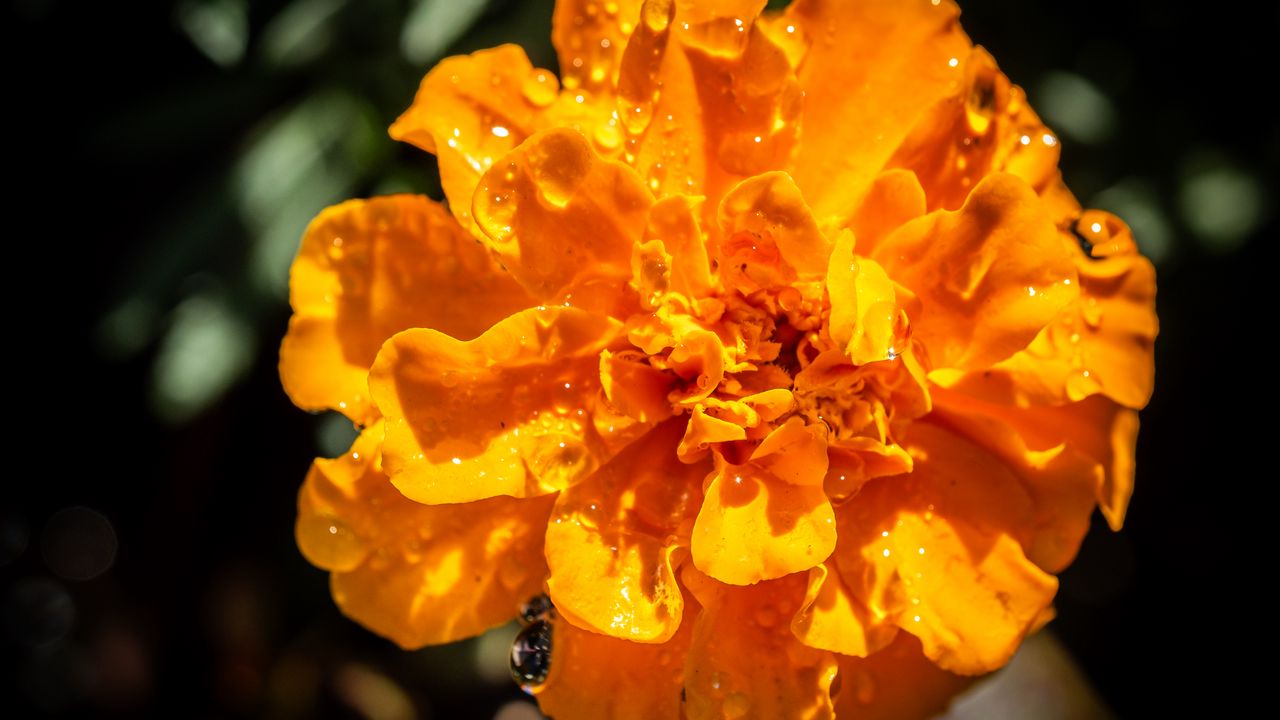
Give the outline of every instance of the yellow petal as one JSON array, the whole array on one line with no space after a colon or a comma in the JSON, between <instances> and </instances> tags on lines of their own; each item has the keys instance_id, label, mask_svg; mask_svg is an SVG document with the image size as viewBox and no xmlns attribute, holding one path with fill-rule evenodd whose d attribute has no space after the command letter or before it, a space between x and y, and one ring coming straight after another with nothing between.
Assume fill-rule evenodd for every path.
<instances>
[{"instance_id":1,"label":"yellow petal","mask_svg":"<svg viewBox=\"0 0 1280 720\"><path fill-rule=\"evenodd\" d=\"M510 620L523 600L538 592L547 573L543 559L543 535L553 498L497 498L464 505L432 507L410 501L395 489L380 469L378 445L383 430L380 422L364 431L349 453L335 460L316 460L299 495L297 531L298 546L312 563L332 571L331 584L335 600L346 615L408 649L467 638Z\"/></svg>"},{"instance_id":2,"label":"yellow petal","mask_svg":"<svg viewBox=\"0 0 1280 720\"><path fill-rule=\"evenodd\" d=\"M437 156L442 185L452 212L464 228L471 229L472 197L481 176L493 164L543 125L540 115L557 97L559 88L553 73L532 67L523 49L515 45L505 45L466 56L450 57L440 62L423 80L412 104L389 129L392 137L415 145Z\"/></svg>"},{"instance_id":3,"label":"yellow petal","mask_svg":"<svg viewBox=\"0 0 1280 720\"><path fill-rule=\"evenodd\" d=\"M894 280L919 297L921 310L909 314L915 338L924 345L933 368L982 368L1022 350L1059 311L1079 294L1075 267L1043 207L1026 183L1006 174L991 175L975 188L965 205L956 212L938 211L906 224L877 247L874 257Z\"/></svg>"},{"instance_id":4,"label":"yellow petal","mask_svg":"<svg viewBox=\"0 0 1280 720\"><path fill-rule=\"evenodd\" d=\"M717 580L733 585L747 585L809 569L825 560L835 547L836 535L833 511L821 485L793 485L771 477L767 473L747 465L725 467L709 486L693 529L691 549L695 567Z\"/></svg>"},{"instance_id":5,"label":"yellow petal","mask_svg":"<svg viewBox=\"0 0 1280 720\"><path fill-rule=\"evenodd\" d=\"M840 545L834 557L853 594L877 617L884 617L920 639L926 655L945 670L966 675L982 674L1003 666L1049 605L1056 591L1057 581L1026 558L1018 538L1027 536L1035 523L1032 500L1007 467L987 453L954 434L925 422L912 424L908 444L916 463L912 474L867 482L855 500L841 507Z\"/></svg>"},{"instance_id":6,"label":"yellow petal","mask_svg":"<svg viewBox=\"0 0 1280 720\"><path fill-rule=\"evenodd\" d=\"M973 678L956 675L940 668L925 656L917 639L908 633L899 633L890 646L866 658L839 655L839 691L835 696L837 717L864 720L924 720L938 716L947 708L953 698L973 683Z\"/></svg>"},{"instance_id":7,"label":"yellow petal","mask_svg":"<svg viewBox=\"0 0 1280 720\"><path fill-rule=\"evenodd\" d=\"M583 285L621 280L621 286L629 276L632 247L641 238L652 199L639 176L626 165L598 157L584 138L572 129L558 128L534 136L503 158L479 182L472 207L477 224L489 238L490 245L515 278L538 300L559 303Z\"/></svg>"},{"instance_id":8,"label":"yellow petal","mask_svg":"<svg viewBox=\"0 0 1280 720\"><path fill-rule=\"evenodd\" d=\"M409 330L395 336L383 347L370 373L370 390L388 425L384 447L386 469L396 486L411 499L431 504L466 502L499 495L526 497L557 492L594 472L606 451L587 431L599 392L599 354L621 330L616 322L575 309L559 307L526 310L501 321L475 340L463 342L432 330Z\"/></svg>"},{"instance_id":9,"label":"yellow petal","mask_svg":"<svg viewBox=\"0 0 1280 720\"><path fill-rule=\"evenodd\" d=\"M802 281L821 278L826 271L832 245L822 233L798 188L790 176L782 172L771 172L742 181L725 196L719 208L719 224L726 238L744 232L757 237L769 236L776 245L781 258ZM721 264L730 264L726 257Z\"/></svg>"},{"instance_id":10,"label":"yellow petal","mask_svg":"<svg viewBox=\"0 0 1280 720\"><path fill-rule=\"evenodd\" d=\"M685 462L692 462L705 456L712 444L746 439L746 431L743 425L718 418L708 413L705 407L695 406L690 415L685 434L681 441L677 451L680 458Z\"/></svg>"},{"instance_id":11,"label":"yellow petal","mask_svg":"<svg viewBox=\"0 0 1280 720\"><path fill-rule=\"evenodd\" d=\"M557 720L650 720L680 717L683 673L694 620L689 616L675 636L663 643L637 643L584 630L562 620L554 624L550 672L545 683L532 690L542 711ZM696 603L688 614L696 615Z\"/></svg>"},{"instance_id":12,"label":"yellow petal","mask_svg":"<svg viewBox=\"0 0 1280 720\"><path fill-rule=\"evenodd\" d=\"M610 460L593 475L560 495L547 529L546 555L551 574L547 584L552 601L569 622L589 630L635 642L660 643L668 641L680 627L684 604L673 570L674 535L682 524L693 519L701 493L701 482L711 469L710 461L687 466L676 458L675 448L683 428L678 418L663 423Z\"/></svg>"},{"instance_id":13,"label":"yellow petal","mask_svg":"<svg viewBox=\"0 0 1280 720\"><path fill-rule=\"evenodd\" d=\"M970 45L955 19L959 11L950 0L935 4L927 0L796 0L786 10L787 23L808 39L809 49L797 72L804 95L802 119L805 140L798 146L791 173L819 218L849 218L860 204L862 197L913 125L916 118L940 98L947 96L961 75L948 60L966 57Z\"/></svg>"},{"instance_id":14,"label":"yellow petal","mask_svg":"<svg viewBox=\"0 0 1280 720\"><path fill-rule=\"evenodd\" d=\"M437 203L421 196L397 195L364 201L354 200L326 209L309 225L291 272L290 295L295 314L281 348L280 371L284 387L296 404L308 410L337 409L359 424L367 424L377 417L367 389L367 371L382 343L398 331L413 327L431 327L469 340L501 318L530 304L527 295Z\"/></svg>"},{"instance_id":15,"label":"yellow petal","mask_svg":"<svg viewBox=\"0 0 1280 720\"><path fill-rule=\"evenodd\" d=\"M899 315L893 283L876 261L853 255L854 235L846 230L839 234L829 260L826 283L831 305L829 324L829 330L832 340L842 347L851 361L856 365L891 359L901 352L902 348L896 348L895 326Z\"/></svg>"},{"instance_id":16,"label":"yellow petal","mask_svg":"<svg viewBox=\"0 0 1280 720\"><path fill-rule=\"evenodd\" d=\"M804 575L795 575L746 587L728 587L704 577L701 599L707 601L694 627L686 671L686 716L691 720L707 720L725 718L768 718L772 720L834 718L829 690L837 670L835 655L803 645L792 633L787 619L797 611L805 591Z\"/></svg>"},{"instance_id":17,"label":"yellow petal","mask_svg":"<svg viewBox=\"0 0 1280 720\"><path fill-rule=\"evenodd\" d=\"M808 577L808 586L801 607L792 620L791 627L796 637L807 646L851 656L865 657L880 650L892 642L897 633L897 627L873 616L862 602L855 597L844 584L833 564L829 562L810 569Z\"/></svg>"}]
</instances>

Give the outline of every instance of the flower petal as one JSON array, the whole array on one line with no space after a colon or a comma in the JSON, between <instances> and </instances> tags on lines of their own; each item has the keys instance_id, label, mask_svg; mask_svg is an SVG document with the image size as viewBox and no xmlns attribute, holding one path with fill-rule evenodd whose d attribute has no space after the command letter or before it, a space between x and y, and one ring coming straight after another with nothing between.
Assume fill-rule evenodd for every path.
<instances>
[{"instance_id":1,"label":"flower petal","mask_svg":"<svg viewBox=\"0 0 1280 720\"><path fill-rule=\"evenodd\" d=\"M688 466L677 459L675 449L684 427L679 418L666 421L614 457L589 478L560 494L547 531L546 554L551 573L547 583L554 605L570 622L596 632L637 642L660 643L668 641L680 626L684 603L672 566L673 539L682 524L692 521L700 498L702 479L712 470L709 460Z\"/></svg>"},{"instance_id":2,"label":"flower petal","mask_svg":"<svg viewBox=\"0 0 1280 720\"><path fill-rule=\"evenodd\" d=\"M834 718L829 690L837 669L835 655L803 645L792 633L787 618L795 613L804 595L804 575L795 575L746 587L729 587L704 577L695 593L704 606L694 627L686 670L686 716L691 720L750 717L774 720Z\"/></svg>"},{"instance_id":3,"label":"flower petal","mask_svg":"<svg viewBox=\"0 0 1280 720\"><path fill-rule=\"evenodd\" d=\"M295 314L281 348L280 369L283 384L294 403L307 410L338 409L359 424L368 424L377 417L367 389L367 371L383 342L397 332L412 327L430 327L464 338L472 338L506 315L529 304L526 293L493 262L485 250L466 234L440 205L422 196L398 195L364 201L354 200L326 209L309 225L291 272L290 296Z\"/></svg>"},{"instance_id":4,"label":"flower petal","mask_svg":"<svg viewBox=\"0 0 1280 720\"><path fill-rule=\"evenodd\" d=\"M712 285L709 261L701 227L698 221L697 209L700 204L699 199L682 196L670 196L660 200L651 207L645 238L661 239L666 249L672 256L671 279L671 289L688 297L705 297L711 293Z\"/></svg>"},{"instance_id":5,"label":"flower petal","mask_svg":"<svg viewBox=\"0 0 1280 720\"><path fill-rule=\"evenodd\" d=\"M464 228L471 229L472 197L481 176L496 160L509 152L542 126L540 114L557 99L559 88L553 72L533 68L523 49L515 45L504 45L469 55L446 58L424 77L412 105L391 125L390 134L395 139L411 143L437 156L442 185L452 212Z\"/></svg>"},{"instance_id":6,"label":"flower petal","mask_svg":"<svg viewBox=\"0 0 1280 720\"><path fill-rule=\"evenodd\" d=\"M566 89L608 93L618 65L640 14L642 0L622 0L618 2L600 3L593 0L560 0L556 3L552 23L552 40L559 58L562 76Z\"/></svg>"},{"instance_id":7,"label":"flower petal","mask_svg":"<svg viewBox=\"0 0 1280 720\"><path fill-rule=\"evenodd\" d=\"M1024 348L1054 316L1077 296L1076 270L1068 252L1034 193L1019 179L999 173L986 178L973 191L965 205L956 212L938 211L906 224L877 247L874 257L893 279L919 297L921 310L910 315L914 336L926 349L933 368L983 368Z\"/></svg>"},{"instance_id":8,"label":"flower petal","mask_svg":"<svg viewBox=\"0 0 1280 720\"><path fill-rule=\"evenodd\" d=\"M668 396L675 383L675 378L670 374L658 370L647 362L645 356L629 351L614 354L606 350L600 354L600 374L603 391L611 404L625 415L642 422L655 422L670 416L673 412Z\"/></svg>"},{"instance_id":9,"label":"flower petal","mask_svg":"<svg viewBox=\"0 0 1280 720\"><path fill-rule=\"evenodd\" d=\"M1050 604L1058 582L1027 559L1018 540L1034 525L1032 500L1005 465L958 436L924 421L913 424L907 443L916 462L912 474L867 482L854 502L841 506L840 546L835 555L840 572L854 594L875 616L887 618L920 639L926 655L945 670L966 675L986 673L1004 665Z\"/></svg>"},{"instance_id":10,"label":"flower petal","mask_svg":"<svg viewBox=\"0 0 1280 720\"><path fill-rule=\"evenodd\" d=\"M938 377L939 382L963 392L995 402L1023 405L1054 405L1079 400L1098 392L1129 408L1140 409L1147 404L1154 387L1154 343L1159 325L1154 309L1156 287L1154 266L1145 258L1132 252L1096 258L1077 252L1075 261L1079 277L1080 297L1061 312L1025 349L984 372ZM1118 239L1132 242L1127 226L1107 213L1089 212L1076 224L1100 245ZM1066 241L1074 245L1075 238Z\"/></svg>"},{"instance_id":11,"label":"flower petal","mask_svg":"<svg viewBox=\"0 0 1280 720\"><path fill-rule=\"evenodd\" d=\"M839 234L829 260L826 278L826 285L830 300L829 332L833 341L843 349L854 365L890 359L897 354L895 328L899 314L893 282L876 262L865 257L857 257L853 254L854 234L847 230Z\"/></svg>"},{"instance_id":12,"label":"flower petal","mask_svg":"<svg viewBox=\"0 0 1280 720\"><path fill-rule=\"evenodd\" d=\"M816 485L822 483L827 473L828 465L827 426L819 424L807 425L801 417L794 416L775 428L763 439L750 456L752 463L768 471L772 476L789 483L799 485Z\"/></svg>"},{"instance_id":13,"label":"flower petal","mask_svg":"<svg viewBox=\"0 0 1280 720\"><path fill-rule=\"evenodd\" d=\"M1096 466L1080 468L1055 481L1054 475L1025 477L1042 510L1042 517L1059 513L1062 519L1047 526L1075 523L1075 531L1065 535L1059 533L1059 545L1070 548L1070 553L1055 562L1037 562L1052 572L1068 563L1088 526L1088 508L1095 500L1113 530L1120 530L1133 487L1134 455L1138 426L1138 412L1122 406L1102 395L1093 395L1080 401L1057 406L1035 406L1023 408L987 402L952 391L939 389L937 395L940 412L948 416L952 427L962 428L973 441L1009 458L1013 465L1039 462L1047 454L1059 453L1063 445ZM1074 536L1074 544L1065 540Z\"/></svg>"},{"instance_id":14,"label":"flower petal","mask_svg":"<svg viewBox=\"0 0 1280 720\"><path fill-rule=\"evenodd\" d=\"M898 629L895 625L874 617L862 602L855 597L844 584L833 564L829 562L812 568L809 572L806 594L799 610L791 622L792 631L799 640L809 647L860 657L865 657L880 650L893 641Z\"/></svg>"},{"instance_id":15,"label":"flower petal","mask_svg":"<svg viewBox=\"0 0 1280 720\"><path fill-rule=\"evenodd\" d=\"M847 225L856 238L856 248L859 255L870 257L881 242L901 225L924 215L927 211L925 193L914 173L908 170L897 168L881 172L871 184L860 206Z\"/></svg>"},{"instance_id":16,"label":"flower petal","mask_svg":"<svg viewBox=\"0 0 1280 720\"><path fill-rule=\"evenodd\" d=\"M1022 179L1040 195L1052 190L1059 179L1058 164L1060 144L1030 108L1021 89L1011 84L986 50L976 46L967 55L960 70L964 78L953 93L941 99L922 115L889 162L889 166L907 168L915 173L928 196L928 209L954 209L962 205L972 186L991 173L1008 172Z\"/></svg>"},{"instance_id":17,"label":"flower petal","mask_svg":"<svg viewBox=\"0 0 1280 720\"><path fill-rule=\"evenodd\" d=\"M899 633L890 646L866 658L839 655L839 692L835 695L837 717L864 720L923 720L941 715L953 698L972 684L974 678L956 675L941 669L925 656L917 639L908 633Z\"/></svg>"},{"instance_id":18,"label":"flower petal","mask_svg":"<svg viewBox=\"0 0 1280 720\"><path fill-rule=\"evenodd\" d=\"M624 285L629 276L632 246L640 240L653 199L637 174L625 165L598 157L584 137L572 129L558 128L531 137L483 176L476 190L473 209L476 222L488 237L490 245L515 278L539 301L560 302L576 289L591 283Z\"/></svg>"},{"instance_id":19,"label":"flower petal","mask_svg":"<svg viewBox=\"0 0 1280 720\"><path fill-rule=\"evenodd\" d=\"M545 576L542 532L553 502L552 497L527 499L497 498L464 505L436 507L413 503L397 491L380 469L378 444L383 430L380 422L362 432L349 453L335 460L316 460L299 495L296 533L299 546L310 562L332 571L331 584L336 603L351 618L408 649L467 638L512 619L521 601L538 592Z\"/></svg>"},{"instance_id":20,"label":"flower petal","mask_svg":"<svg viewBox=\"0 0 1280 720\"><path fill-rule=\"evenodd\" d=\"M498 495L526 497L557 492L594 472L606 453L596 437L587 432L599 391L599 354L621 330L616 322L572 308L533 308L504 319L475 340L464 342L432 330L415 329L400 333L385 344L370 372L370 390L388 425L384 447L386 469L396 486L411 499L431 504L468 502Z\"/></svg>"},{"instance_id":21,"label":"flower petal","mask_svg":"<svg viewBox=\"0 0 1280 720\"><path fill-rule=\"evenodd\" d=\"M765 471L747 465L726 467L710 484L694 526L691 547L694 564L701 571L722 582L733 585L747 585L809 569L825 560L836 546L836 532L833 512L821 485L793 485L772 477Z\"/></svg>"},{"instance_id":22,"label":"flower petal","mask_svg":"<svg viewBox=\"0 0 1280 720\"><path fill-rule=\"evenodd\" d=\"M744 180L727 193L719 207L718 215L720 227L727 239L738 233L750 233L753 237L769 236L776 245L782 260L795 271L797 277L802 280L820 279L826 271L832 245L819 228L794 181L784 172L771 172ZM729 263L726 257L721 264Z\"/></svg>"},{"instance_id":23,"label":"flower petal","mask_svg":"<svg viewBox=\"0 0 1280 720\"><path fill-rule=\"evenodd\" d=\"M638 643L598 634L563 621L554 623L550 672L545 683L532 689L542 711L557 720L649 720L680 717L683 673L693 625L692 616L682 624L679 632L665 643ZM697 607L694 603L689 614L696 615Z\"/></svg>"},{"instance_id":24,"label":"flower petal","mask_svg":"<svg viewBox=\"0 0 1280 720\"><path fill-rule=\"evenodd\" d=\"M966 57L970 46L957 21L958 10L950 0L936 4L925 0L797 0L786 8L787 23L806 36L810 47L797 73L804 92L802 119L805 141L797 147L792 174L819 219L851 217L869 186L911 128L916 118L937 100L949 94L961 74L948 63L951 58Z\"/></svg>"}]
</instances>

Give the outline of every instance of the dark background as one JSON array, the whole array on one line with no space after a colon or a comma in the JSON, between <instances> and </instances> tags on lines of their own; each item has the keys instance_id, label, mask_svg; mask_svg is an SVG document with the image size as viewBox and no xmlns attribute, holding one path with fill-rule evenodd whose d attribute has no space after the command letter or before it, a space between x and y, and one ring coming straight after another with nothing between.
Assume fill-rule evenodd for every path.
<instances>
[{"instance_id":1,"label":"dark background","mask_svg":"<svg viewBox=\"0 0 1280 720\"><path fill-rule=\"evenodd\" d=\"M340 452L350 434L340 421L295 410L279 388L275 353L289 314L281 282L305 222L327 203L400 189L439 194L430 156L387 139L384 128L409 102L423 72L441 56L510 41L525 45L535 65L553 68L548 2L414 2L331 0L96 3L21 0L9 3L5 26L9 196L6 206L10 459L0 499L0 713L12 717L488 717L521 694L505 677L502 638L405 653L340 617L328 596L326 575L301 559L292 539L295 495L312 455ZM1235 1L1181 7L1157 1L1048 3L963 1L966 32L989 50L1065 142L1061 168L1083 202L1119 212L1158 265L1160 329L1156 396L1142 417L1136 493L1125 530L1112 535L1098 516L1075 565L1063 575L1054 630L1106 703L1121 717L1241 712L1270 678L1242 649L1269 647L1273 506L1267 495L1276 471L1266 469L1268 416L1272 293L1264 291L1274 254L1280 127L1260 104L1276 92L1274 45L1280 14ZM419 29L403 47L400 32L414 16Z\"/></svg>"}]
</instances>

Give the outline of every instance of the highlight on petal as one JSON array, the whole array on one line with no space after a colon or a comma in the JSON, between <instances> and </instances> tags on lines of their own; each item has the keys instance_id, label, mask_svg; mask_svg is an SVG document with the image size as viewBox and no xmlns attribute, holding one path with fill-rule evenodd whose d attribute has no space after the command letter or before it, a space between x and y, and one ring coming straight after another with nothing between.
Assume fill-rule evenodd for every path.
<instances>
[{"instance_id":1,"label":"highlight on petal","mask_svg":"<svg viewBox=\"0 0 1280 720\"><path fill-rule=\"evenodd\" d=\"M1031 528L1034 509L1031 497L1005 465L958 436L925 422L913 423L908 443L916 462L912 474L867 482L853 503L843 506L836 564L853 593L876 617L885 617L921 640L925 654L943 669L962 675L982 674L1003 666L1046 611L1057 589L1057 580L1027 559L1019 540L1024 528Z\"/></svg>"},{"instance_id":2,"label":"highlight on petal","mask_svg":"<svg viewBox=\"0 0 1280 720\"><path fill-rule=\"evenodd\" d=\"M805 140L799 144L790 172L819 219L851 217L870 185L894 153L919 116L941 98L948 96L961 75L949 60L966 57L971 44L957 23L958 10L951 0L934 3L930 0L795 0L786 9L785 22L806 38L808 49L796 73L804 93L802 120Z\"/></svg>"},{"instance_id":3,"label":"highlight on petal","mask_svg":"<svg viewBox=\"0 0 1280 720\"><path fill-rule=\"evenodd\" d=\"M411 106L390 127L392 138L410 143L437 156L442 184L452 212L464 228L471 229L472 198L482 174L530 135L543 126L541 115L558 97L559 87L553 72L533 68L523 49L515 45L505 45L469 55L446 58L425 76Z\"/></svg>"},{"instance_id":4,"label":"highlight on petal","mask_svg":"<svg viewBox=\"0 0 1280 720\"><path fill-rule=\"evenodd\" d=\"M464 342L432 330L414 329L396 335L383 347L370 373L370 390L388 425L383 449L386 469L396 486L411 499L431 504L468 502L499 495L527 497L559 492L591 474L607 454L597 437L587 432L599 393L599 355L621 331L617 322L573 308L532 308L504 319L475 340Z\"/></svg>"},{"instance_id":5,"label":"highlight on petal","mask_svg":"<svg viewBox=\"0 0 1280 720\"><path fill-rule=\"evenodd\" d=\"M476 635L511 619L522 601L539 590L545 575L542 535L552 506L552 498L496 498L466 505L433 507L412 502L395 489L381 469L378 445L384 429L380 422L364 431L347 454L334 460L316 459L299 494L296 533L300 549L310 562L330 571L334 599L345 614L406 648L449 642Z\"/></svg>"},{"instance_id":6,"label":"highlight on petal","mask_svg":"<svg viewBox=\"0 0 1280 720\"><path fill-rule=\"evenodd\" d=\"M474 195L473 210L476 221L487 237L491 247L511 273L536 299L554 303L569 299L574 289L592 281L608 284L629 278L632 248L641 237L653 198L638 175L626 165L598 157L584 137L574 130L558 128L533 136L500 161L481 179Z\"/></svg>"},{"instance_id":7,"label":"highlight on petal","mask_svg":"<svg viewBox=\"0 0 1280 720\"><path fill-rule=\"evenodd\" d=\"M564 621L554 623L550 672L545 683L532 689L542 711L557 720L646 720L681 717L683 675L697 606L694 602L677 633L664 643L639 643L598 634Z\"/></svg>"},{"instance_id":8,"label":"highlight on petal","mask_svg":"<svg viewBox=\"0 0 1280 720\"><path fill-rule=\"evenodd\" d=\"M873 257L895 281L919 297L920 310L909 313L916 342L926 347L932 368L982 368L1025 348L1057 313L1078 296L1077 272L1068 252L1034 193L1019 179L998 173L987 178L976 187L963 207L955 212L938 211L911 222L896 231L877 248Z\"/></svg>"},{"instance_id":9,"label":"highlight on petal","mask_svg":"<svg viewBox=\"0 0 1280 720\"><path fill-rule=\"evenodd\" d=\"M296 404L309 410L336 409L360 424L367 424L377 417L367 389L367 371L383 342L399 331L413 327L428 327L466 339L475 337L499 319L530 304L526 293L492 261L486 250L465 233L440 205L422 196L400 195L352 201L324 210L308 227L291 272L290 293L294 314L281 349L280 372L285 389Z\"/></svg>"},{"instance_id":10,"label":"highlight on petal","mask_svg":"<svg viewBox=\"0 0 1280 720\"><path fill-rule=\"evenodd\" d=\"M552 601L567 621L592 631L636 642L664 643L679 629L685 605L674 572L672 556L677 547L675 539L682 527L692 523L701 494L701 482L711 469L710 461L687 465L677 460L675 448L683 429L679 419L666 420L599 468L591 477L561 493L547 529L546 553L550 574L547 584ZM687 546L687 537L677 542Z\"/></svg>"},{"instance_id":11,"label":"highlight on petal","mask_svg":"<svg viewBox=\"0 0 1280 720\"><path fill-rule=\"evenodd\" d=\"M708 487L693 529L691 548L694 565L703 572L721 582L733 585L748 585L809 569L827 558L836 545L836 529L833 511L821 485L792 485L750 465L724 467Z\"/></svg>"},{"instance_id":12,"label":"highlight on petal","mask_svg":"<svg viewBox=\"0 0 1280 720\"><path fill-rule=\"evenodd\" d=\"M805 594L805 575L793 575L747 587L728 587L704 576L695 583L696 570L686 567L685 579L703 607L693 630L685 677L686 715L691 720L750 717L784 720L834 718L830 690L837 671L836 655L804 645L792 633L788 620L797 610Z\"/></svg>"}]
</instances>

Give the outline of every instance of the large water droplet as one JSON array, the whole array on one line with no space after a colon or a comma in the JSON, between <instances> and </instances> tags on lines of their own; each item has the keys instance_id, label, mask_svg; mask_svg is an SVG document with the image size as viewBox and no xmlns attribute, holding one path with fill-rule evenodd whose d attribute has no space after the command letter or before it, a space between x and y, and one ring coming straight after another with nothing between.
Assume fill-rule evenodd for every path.
<instances>
[{"instance_id":1,"label":"large water droplet","mask_svg":"<svg viewBox=\"0 0 1280 720\"><path fill-rule=\"evenodd\" d=\"M552 643L552 625L545 620L538 620L523 628L513 642L510 654L510 670L513 679L527 690L546 681L550 668Z\"/></svg>"},{"instance_id":2,"label":"large water droplet","mask_svg":"<svg viewBox=\"0 0 1280 720\"><path fill-rule=\"evenodd\" d=\"M519 612L522 624L529 625L541 620L547 620L550 613L554 611L554 605L547 594L541 593L527 600L521 607Z\"/></svg>"},{"instance_id":3,"label":"large water droplet","mask_svg":"<svg viewBox=\"0 0 1280 720\"><path fill-rule=\"evenodd\" d=\"M366 545L352 529L341 520L331 516L307 514L299 517L297 531L300 546L309 560L318 566L332 571L345 571L353 569L363 561L368 551Z\"/></svg>"}]
</instances>

